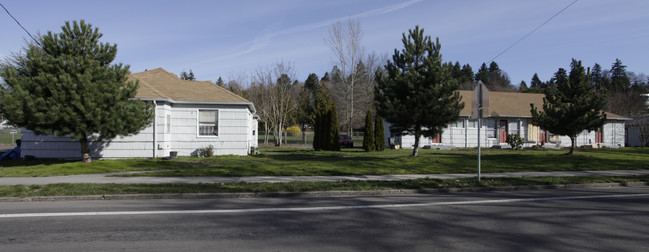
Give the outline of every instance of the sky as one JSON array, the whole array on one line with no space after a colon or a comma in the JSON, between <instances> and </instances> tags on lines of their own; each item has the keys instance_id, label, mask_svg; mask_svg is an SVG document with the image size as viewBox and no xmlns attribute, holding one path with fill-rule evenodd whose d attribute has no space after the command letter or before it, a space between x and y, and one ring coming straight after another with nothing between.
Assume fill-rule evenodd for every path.
<instances>
[{"instance_id":1,"label":"sky","mask_svg":"<svg viewBox=\"0 0 649 252\"><path fill-rule=\"evenodd\" d=\"M649 74L649 0L577 0L555 0L533 1L507 0L413 0L403 1L381 0L287 0L189 1L151 0L125 1L120 0L102 1L60 0L54 1L0 0L13 16L32 34L61 31L61 26L67 21L82 19L98 28L103 35L102 41L118 45L118 53L114 62L128 64L132 73L160 67L175 74L191 70L198 80L216 81L220 76L225 80L239 80L279 63L292 64L298 80L304 81L311 72L321 77L337 63L334 54L326 42L330 27L337 21L357 20L360 24L363 34L361 43L366 52L385 56L390 60L395 49L402 50L402 34L418 25L433 39L439 38L443 60L468 64L477 72L481 64L493 59L510 77L512 84L517 85L523 80L528 83L536 72L542 81L549 80L559 68L567 68L574 57L588 67L597 63L608 70L616 59L620 59L630 72ZM22 50L28 35L4 10L0 9L0 59ZM569 5L566 9L547 23L541 25Z\"/></svg>"}]
</instances>

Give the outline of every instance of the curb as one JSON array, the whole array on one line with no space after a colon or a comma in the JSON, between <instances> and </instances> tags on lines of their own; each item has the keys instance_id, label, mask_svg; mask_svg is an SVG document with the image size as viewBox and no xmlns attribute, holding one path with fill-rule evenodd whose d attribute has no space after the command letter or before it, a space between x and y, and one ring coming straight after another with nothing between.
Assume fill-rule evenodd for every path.
<instances>
[{"instance_id":1,"label":"curb","mask_svg":"<svg viewBox=\"0 0 649 252\"><path fill-rule=\"evenodd\" d=\"M524 186L490 187L454 188L432 189L406 189L384 190L360 191L322 191L300 192L273 192L251 193L198 193L156 194L125 194L103 195L61 196L10 197L0 197L0 202L33 202L56 201L106 200L131 200L154 199L203 199L226 198L255 198L278 197L341 197L364 196L381 196L404 195L423 194L446 193L471 192L507 191L530 190L556 190L610 188L635 187L649 186L649 182L624 182L620 183L606 183L572 184L538 185Z\"/></svg>"}]
</instances>

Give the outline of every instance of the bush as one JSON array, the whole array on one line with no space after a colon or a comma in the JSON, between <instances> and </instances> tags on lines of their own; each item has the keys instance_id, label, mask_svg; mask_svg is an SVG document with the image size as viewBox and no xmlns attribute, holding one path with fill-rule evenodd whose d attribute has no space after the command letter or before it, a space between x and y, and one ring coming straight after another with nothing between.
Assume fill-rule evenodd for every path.
<instances>
[{"instance_id":1,"label":"bush","mask_svg":"<svg viewBox=\"0 0 649 252\"><path fill-rule=\"evenodd\" d=\"M521 149L525 141L517 134L509 134L506 141L512 148L513 149Z\"/></svg>"},{"instance_id":2,"label":"bush","mask_svg":"<svg viewBox=\"0 0 649 252\"><path fill-rule=\"evenodd\" d=\"M287 128L287 132L292 133L300 133L301 131L300 127L296 126L292 126Z\"/></svg>"},{"instance_id":3,"label":"bush","mask_svg":"<svg viewBox=\"0 0 649 252\"><path fill-rule=\"evenodd\" d=\"M213 148L213 146L212 145L208 145L210 146L199 148L198 151L198 157L210 157L214 155Z\"/></svg>"}]
</instances>

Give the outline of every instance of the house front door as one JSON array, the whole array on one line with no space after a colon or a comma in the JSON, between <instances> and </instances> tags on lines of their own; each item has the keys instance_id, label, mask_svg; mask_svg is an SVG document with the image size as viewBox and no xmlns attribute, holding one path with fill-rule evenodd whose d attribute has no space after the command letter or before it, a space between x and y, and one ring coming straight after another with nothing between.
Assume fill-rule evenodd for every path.
<instances>
[{"instance_id":1,"label":"house front door","mask_svg":"<svg viewBox=\"0 0 649 252\"><path fill-rule=\"evenodd\" d=\"M507 134L508 130L507 129L508 125L508 121L506 120L501 120L499 123L498 129L499 133L499 142L502 143L506 143L507 138Z\"/></svg>"},{"instance_id":2,"label":"house front door","mask_svg":"<svg viewBox=\"0 0 649 252\"><path fill-rule=\"evenodd\" d=\"M437 134L435 138L432 139L432 143L441 143L441 135L439 134Z\"/></svg>"},{"instance_id":3,"label":"house front door","mask_svg":"<svg viewBox=\"0 0 649 252\"><path fill-rule=\"evenodd\" d=\"M596 130L595 135L595 143L603 143L603 139L602 128L600 128Z\"/></svg>"},{"instance_id":4,"label":"house front door","mask_svg":"<svg viewBox=\"0 0 649 252\"><path fill-rule=\"evenodd\" d=\"M539 133L539 141L540 145L544 145L547 141L547 135L546 131L542 130L540 130Z\"/></svg>"}]
</instances>

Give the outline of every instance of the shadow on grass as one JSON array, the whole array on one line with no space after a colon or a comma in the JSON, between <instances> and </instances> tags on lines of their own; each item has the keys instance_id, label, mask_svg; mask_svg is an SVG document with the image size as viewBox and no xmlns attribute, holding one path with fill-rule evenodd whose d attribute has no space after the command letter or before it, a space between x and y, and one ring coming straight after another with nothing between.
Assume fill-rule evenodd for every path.
<instances>
[{"instance_id":1,"label":"shadow on grass","mask_svg":"<svg viewBox=\"0 0 649 252\"><path fill-rule=\"evenodd\" d=\"M82 161L76 160L72 160L50 159L34 159L32 160L1 160L0 163L0 167L10 167L27 166L31 166L44 165L46 166L51 165L55 165L73 163L79 163Z\"/></svg>"}]
</instances>

